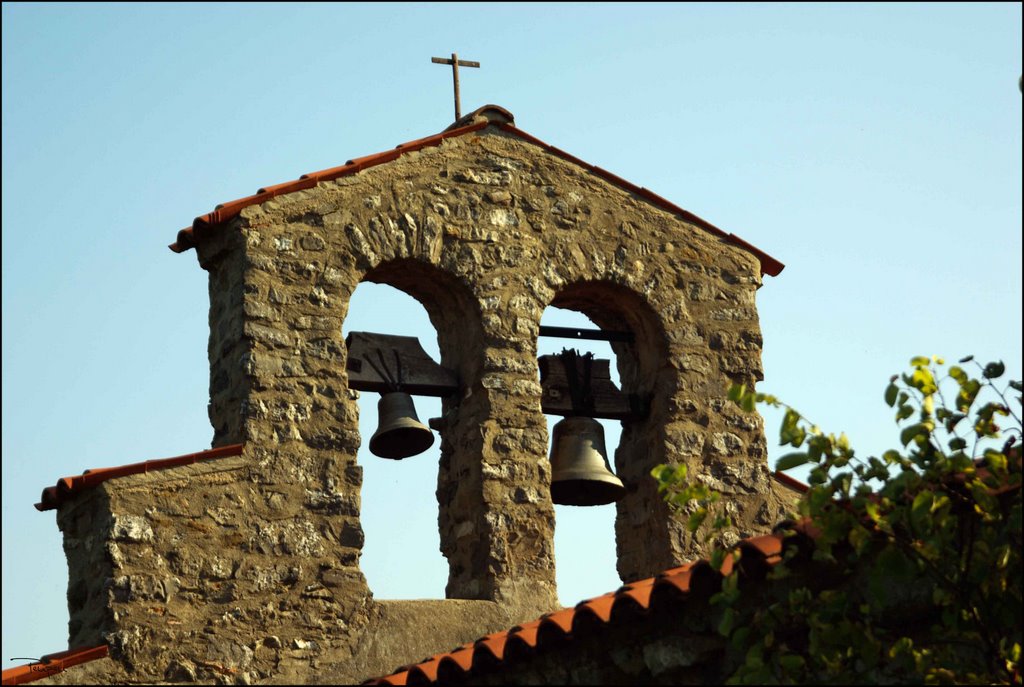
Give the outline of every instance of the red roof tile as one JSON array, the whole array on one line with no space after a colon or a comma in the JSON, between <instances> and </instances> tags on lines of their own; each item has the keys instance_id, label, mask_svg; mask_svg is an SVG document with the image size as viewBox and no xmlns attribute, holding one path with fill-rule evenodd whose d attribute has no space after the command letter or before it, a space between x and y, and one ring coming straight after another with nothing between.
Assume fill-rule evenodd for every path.
<instances>
[{"instance_id":1,"label":"red roof tile","mask_svg":"<svg viewBox=\"0 0 1024 687\"><path fill-rule=\"evenodd\" d=\"M116 467L87 470L79 475L59 479L55 486L43 489L40 503L35 504L35 508L40 511L55 509L63 502L74 497L82 491L93 487L106 480L133 474L149 472L171 468L211 459L240 455L244 444L234 444L176 457L140 462Z\"/></svg>"},{"instance_id":2,"label":"red roof tile","mask_svg":"<svg viewBox=\"0 0 1024 687\"><path fill-rule=\"evenodd\" d=\"M784 538L781 529L788 526L804 538L816 538L819 533L806 523L782 523L774 534L753 537L742 541L734 548L742 552L740 557L728 554L720 571L715 571L706 559L666 570L657 576L626 584L617 591L583 601L574 607L547 614L535 621L517 626L505 632L493 633L449 652L432 656L418 664L399 668L393 674L367 681L363 684L404 685L408 682L439 681L438 675L465 678L467 673L488 664L502 663L506 655L505 646L515 638L532 648L542 648L563 638L578 634L589 624L613 626L629 605L643 611L649 611L682 598L700 597L706 599L719 590L722 576L730 574L737 564L743 577L762 577L767 570L781 562L784 545L799 545L798 540Z\"/></svg>"},{"instance_id":3,"label":"red roof tile","mask_svg":"<svg viewBox=\"0 0 1024 687\"><path fill-rule=\"evenodd\" d=\"M763 578L769 569L782 562L784 546L801 546L804 541L816 539L821 533L806 521L797 523L783 522L776 529L776 533L748 538L734 547L741 555L728 554L720 571L715 571L707 560L702 560L669 569L656 576L624 585L617 591L586 600L573 607L546 614L537 620L514 627L507 631L490 634L454 650L429 657L419 664L403 666L390 675L366 681L362 684L383 685L404 685L408 682L442 682L456 677L465 679L469 673L487 665L501 664L507 656L506 647L515 639L532 648L543 648L563 638L586 631L586 626L595 622L603 626L614 626L627 606L634 606L643 611L651 611L682 598L708 598L719 590L722 578L738 566L740 575L746 578ZM797 532L798 537L785 537L782 532L787 529Z\"/></svg>"},{"instance_id":4,"label":"red roof tile","mask_svg":"<svg viewBox=\"0 0 1024 687\"><path fill-rule=\"evenodd\" d=\"M193 248L206 232L237 216L243 208L264 202L276 196L313 187L318 183L353 174L373 166L396 160L404 154L427 147L440 145L443 140L478 131L490 125L537 146L558 157L583 168L601 178L652 203L717 236L754 254L760 260L762 273L777 277L784 267L782 263L736 236L724 231L645 188L638 186L542 141L515 127L512 114L496 105L487 105L465 116L454 125L439 134L401 144L393 150L350 160L344 165L302 175L299 179L261 188L257 194L219 205L211 212L195 218L191 226L179 231L175 242L168 247L179 254Z\"/></svg>"},{"instance_id":5,"label":"red roof tile","mask_svg":"<svg viewBox=\"0 0 1024 687\"><path fill-rule=\"evenodd\" d=\"M802 494L807 492L810 488L808 485L780 471L775 471L773 474L773 478L778 482Z\"/></svg>"},{"instance_id":6,"label":"red roof tile","mask_svg":"<svg viewBox=\"0 0 1024 687\"><path fill-rule=\"evenodd\" d=\"M70 667L94 660L107 657L109 648L105 645L93 647L69 650L47 655L32 663L25 665L3 670L2 675L2 685L18 685L50 677Z\"/></svg>"},{"instance_id":7,"label":"red roof tile","mask_svg":"<svg viewBox=\"0 0 1024 687\"><path fill-rule=\"evenodd\" d=\"M730 573L736 563L736 556L729 554L721 571L715 571L707 561L699 561L667 570L655 577L626 584L617 591L583 601L574 607L547 614L535 621L517 626L505 632L488 635L453 651L433 656L416 665L402 667L390 675L368 681L363 684L403 685L409 682L437 682L439 673L462 677L483 665L485 660L501 663L505 658L507 644L515 638L532 649L545 646L564 637L579 633L583 627L596 621L599 625L612 626L628 605L647 612L680 597L709 597L718 590L722 577ZM739 562L741 575L749 575L751 570L768 569L781 561L784 542L783 534L779 533L746 539L737 546L743 552ZM806 527L798 525L794 528L807 535Z\"/></svg>"}]
</instances>

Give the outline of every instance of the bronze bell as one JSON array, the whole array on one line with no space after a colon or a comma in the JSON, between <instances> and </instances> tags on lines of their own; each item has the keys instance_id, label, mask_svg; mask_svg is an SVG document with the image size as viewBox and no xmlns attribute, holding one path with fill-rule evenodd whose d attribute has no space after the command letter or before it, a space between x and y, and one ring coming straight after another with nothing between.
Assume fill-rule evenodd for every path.
<instances>
[{"instance_id":1,"label":"bronze bell","mask_svg":"<svg viewBox=\"0 0 1024 687\"><path fill-rule=\"evenodd\" d=\"M376 456L392 459L401 459L419 454L427 450L434 443L434 437L429 427L419 422L411 395L404 392L390 392L382 395L378 403L379 426L369 441L369 449Z\"/></svg>"},{"instance_id":2,"label":"bronze bell","mask_svg":"<svg viewBox=\"0 0 1024 687\"><path fill-rule=\"evenodd\" d=\"M617 501L626 493L623 483L611 472L605 446L603 428L595 419L587 417L565 417L554 426L551 459L552 472L551 493L553 502L557 504L583 506L601 505Z\"/></svg>"}]
</instances>

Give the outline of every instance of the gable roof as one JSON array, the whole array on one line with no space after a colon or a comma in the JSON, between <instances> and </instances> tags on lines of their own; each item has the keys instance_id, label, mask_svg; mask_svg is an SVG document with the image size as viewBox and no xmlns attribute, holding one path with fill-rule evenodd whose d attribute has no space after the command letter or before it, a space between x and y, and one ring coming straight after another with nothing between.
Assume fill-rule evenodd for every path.
<instances>
[{"instance_id":1,"label":"gable roof","mask_svg":"<svg viewBox=\"0 0 1024 687\"><path fill-rule=\"evenodd\" d=\"M168 247L174 252L181 253L193 248L200 239L237 215L246 207L265 202L276 196L312 188L318 184L354 174L368 168L396 160L405 154L428 147L439 146L444 140L476 132L490 125L517 137L577 166L622 189L634 194L690 223L695 225L755 255L760 262L762 274L776 276L785 268L782 263L734 234L725 231L654 193L546 143L515 127L512 114L500 106L486 105L463 117L442 133L398 145L395 149L350 160L340 166L301 175L298 179L261 188L253 195L220 204L211 212L196 217L190 226L179 231L175 242Z\"/></svg>"}]
</instances>

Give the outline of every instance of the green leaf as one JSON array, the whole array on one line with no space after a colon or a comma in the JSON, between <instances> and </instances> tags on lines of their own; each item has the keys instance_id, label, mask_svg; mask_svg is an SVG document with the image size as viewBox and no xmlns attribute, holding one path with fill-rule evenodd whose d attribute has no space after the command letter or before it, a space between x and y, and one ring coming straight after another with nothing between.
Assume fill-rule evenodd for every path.
<instances>
[{"instance_id":1,"label":"green leaf","mask_svg":"<svg viewBox=\"0 0 1024 687\"><path fill-rule=\"evenodd\" d=\"M986 451L985 456L986 462L989 468L997 472L1005 472L1008 468L1008 462L1007 457L1005 454L993 451Z\"/></svg>"},{"instance_id":2,"label":"green leaf","mask_svg":"<svg viewBox=\"0 0 1024 687\"><path fill-rule=\"evenodd\" d=\"M723 612L722 618L718 626L718 632L723 636L728 637L733 627L735 619L735 611L731 608L726 608Z\"/></svg>"},{"instance_id":3,"label":"green leaf","mask_svg":"<svg viewBox=\"0 0 1024 687\"><path fill-rule=\"evenodd\" d=\"M738 404L745 394L745 385L741 384L733 384L728 391L728 398Z\"/></svg>"},{"instance_id":4,"label":"green leaf","mask_svg":"<svg viewBox=\"0 0 1024 687\"><path fill-rule=\"evenodd\" d=\"M689 516L687 523L688 530L692 533L696 532L703 523L709 513L706 508L700 508Z\"/></svg>"},{"instance_id":5,"label":"green leaf","mask_svg":"<svg viewBox=\"0 0 1024 687\"><path fill-rule=\"evenodd\" d=\"M780 429L780 445L791 445L798 448L802 445L806 437L806 431L798 425L801 417L794 409L788 408L783 418Z\"/></svg>"},{"instance_id":6,"label":"green leaf","mask_svg":"<svg viewBox=\"0 0 1024 687\"><path fill-rule=\"evenodd\" d=\"M913 414L914 410L912 406L908 405L901 405L896 415L897 423L908 418Z\"/></svg>"},{"instance_id":7,"label":"green leaf","mask_svg":"<svg viewBox=\"0 0 1024 687\"><path fill-rule=\"evenodd\" d=\"M927 436L927 428L921 423L917 423L906 428L901 432L900 437L901 443L905 446L920 436Z\"/></svg>"},{"instance_id":8,"label":"green leaf","mask_svg":"<svg viewBox=\"0 0 1024 687\"><path fill-rule=\"evenodd\" d=\"M913 648L913 642L910 638L902 637L892 644L889 651L889 656L894 658L902 653L911 653Z\"/></svg>"},{"instance_id":9,"label":"green leaf","mask_svg":"<svg viewBox=\"0 0 1024 687\"><path fill-rule=\"evenodd\" d=\"M944 426L946 427L947 431L952 432L958 423L968 416L964 414L960 413L951 413L944 421Z\"/></svg>"},{"instance_id":10,"label":"green leaf","mask_svg":"<svg viewBox=\"0 0 1024 687\"><path fill-rule=\"evenodd\" d=\"M740 405L742 409L748 412L753 412L756 408L756 399L754 394L745 394L740 401Z\"/></svg>"},{"instance_id":11,"label":"green leaf","mask_svg":"<svg viewBox=\"0 0 1024 687\"><path fill-rule=\"evenodd\" d=\"M884 399L888 406L892 407L895 403L898 395L899 389L895 384L891 383L885 390Z\"/></svg>"},{"instance_id":12,"label":"green leaf","mask_svg":"<svg viewBox=\"0 0 1024 687\"><path fill-rule=\"evenodd\" d=\"M929 369L925 367L920 367L915 369L911 377L911 385L919 390L924 394L931 394L937 392L937 386L934 377Z\"/></svg>"},{"instance_id":13,"label":"green leaf","mask_svg":"<svg viewBox=\"0 0 1024 687\"><path fill-rule=\"evenodd\" d=\"M738 649L746 646L751 632L750 627L745 626L736 629L731 640L731 644Z\"/></svg>"},{"instance_id":14,"label":"green leaf","mask_svg":"<svg viewBox=\"0 0 1024 687\"><path fill-rule=\"evenodd\" d=\"M808 475L808 482L811 486L822 485L827 481L827 472L820 467L814 467Z\"/></svg>"},{"instance_id":15,"label":"green leaf","mask_svg":"<svg viewBox=\"0 0 1024 687\"><path fill-rule=\"evenodd\" d=\"M673 468L667 465L661 464L653 468L650 473L653 478L660 484L663 484L669 482L674 472Z\"/></svg>"},{"instance_id":16,"label":"green leaf","mask_svg":"<svg viewBox=\"0 0 1024 687\"><path fill-rule=\"evenodd\" d=\"M1010 387L1019 392L1024 391L1024 384L1020 381L1016 380L1012 380L1008 383Z\"/></svg>"},{"instance_id":17,"label":"green leaf","mask_svg":"<svg viewBox=\"0 0 1024 687\"><path fill-rule=\"evenodd\" d=\"M961 359L957 362L963 363L966 363L972 361L974 357L973 355L969 355Z\"/></svg>"},{"instance_id":18,"label":"green leaf","mask_svg":"<svg viewBox=\"0 0 1024 687\"><path fill-rule=\"evenodd\" d=\"M959 411L966 412L973 403L981 388L981 383L977 380L969 379L962 385L958 395L956 404Z\"/></svg>"},{"instance_id":19,"label":"green leaf","mask_svg":"<svg viewBox=\"0 0 1024 687\"><path fill-rule=\"evenodd\" d=\"M892 465L899 464L902 462L902 458L901 454L897 451L891 449L884 452L882 456L886 463Z\"/></svg>"},{"instance_id":20,"label":"green leaf","mask_svg":"<svg viewBox=\"0 0 1024 687\"><path fill-rule=\"evenodd\" d=\"M910 365L915 367L926 366L930 363L930 358L926 356L914 356L910 361Z\"/></svg>"},{"instance_id":21,"label":"green leaf","mask_svg":"<svg viewBox=\"0 0 1024 687\"><path fill-rule=\"evenodd\" d=\"M992 362L986 365L983 371L983 376L987 379L992 379L1000 377L1005 371L1005 366L1002 361L997 362Z\"/></svg>"},{"instance_id":22,"label":"green leaf","mask_svg":"<svg viewBox=\"0 0 1024 687\"><path fill-rule=\"evenodd\" d=\"M963 439L959 437L953 439L949 442L949 446L951 450L956 451L962 450L967 447L967 442Z\"/></svg>"},{"instance_id":23,"label":"green leaf","mask_svg":"<svg viewBox=\"0 0 1024 687\"><path fill-rule=\"evenodd\" d=\"M928 523L928 519L931 513L931 507L935 496L929 491L922 491L914 498L911 509L911 519L916 529L919 530L926 528Z\"/></svg>"},{"instance_id":24,"label":"green leaf","mask_svg":"<svg viewBox=\"0 0 1024 687\"><path fill-rule=\"evenodd\" d=\"M787 654L779 658L779 664L789 674L795 673L801 670L805 666L805 661L801 656L793 654Z\"/></svg>"},{"instance_id":25,"label":"green leaf","mask_svg":"<svg viewBox=\"0 0 1024 687\"><path fill-rule=\"evenodd\" d=\"M870 534L866 528L859 526L855 526L849 530L847 538L856 552L861 553L871 540Z\"/></svg>"},{"instance_id":26,"label":"green leaf","mask_svg":"<svg viewBox=\"0 0 1024 687\"><path fill-rule=\"evenodd\" d=\"M777 471L785 471L806 463L810 462L810 458L807 453L801 452L793 452L785 455L779 458L775 467Z\"/></svg>"}]
</instances>

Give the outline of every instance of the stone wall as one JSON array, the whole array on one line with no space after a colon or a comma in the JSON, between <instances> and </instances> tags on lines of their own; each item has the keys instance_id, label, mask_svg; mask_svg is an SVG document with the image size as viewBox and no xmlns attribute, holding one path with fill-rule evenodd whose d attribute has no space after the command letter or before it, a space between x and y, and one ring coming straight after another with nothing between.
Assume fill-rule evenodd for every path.
<instances>
[{"instance_id":1,"label":"stone wall","mask_svg":"<svg viewBox=\"0 0 1024 687\"><path fill-rule=\"evenodd\" d=\"M460 393L444 400L438 487L441 548L450 565L447 598L482 602L451 615L461 642L556 608L547 423L541 411L535 347L541 315L548 305L580 310L603 328L633 331L636 343L615 345L623 389L651 399L650 416L625 424L614 467L629 491L617 505L618 573L628 582L705 554L661 501L648 472L657 464L681 462L729 495L744 533L764 531L781 516L781 502L772 492L760 417L742 413L725 401L728 385L761 379L761 339L754 302L761 275L756 257L543 150L490 127L340 179L253 206L197 244L200 263L210 273L210 416L216 446L245 442L245 452L227 468L183 468L104 483L93 523L106 507L114 518L88 554L69 552L69 561L85 561L116 544L102 565L111 567L105 607L92 611L102 594L91 587L72 604L72 629L86 637L113 631L115 656L140 679L256 679L291 674L290 661L314 668L318 661L351 662L352 676L386 661L370 658L364 639L384 631L383 617L405 617L406 628L429 627L437 613L422 610L388 615L373 600L358 565L361 546L358 408L347 384L342 326L352 292L362 280L391 284L422 302L437 330L442 364L459 373ZM60 520L67 537L80 538L91 526L65 505Z\"/></svg>"}]
</instances>

